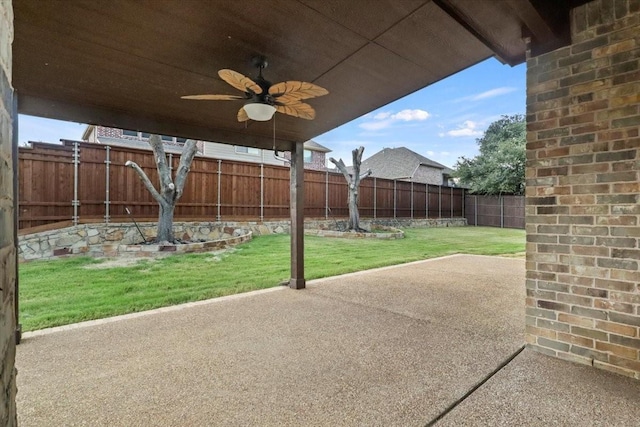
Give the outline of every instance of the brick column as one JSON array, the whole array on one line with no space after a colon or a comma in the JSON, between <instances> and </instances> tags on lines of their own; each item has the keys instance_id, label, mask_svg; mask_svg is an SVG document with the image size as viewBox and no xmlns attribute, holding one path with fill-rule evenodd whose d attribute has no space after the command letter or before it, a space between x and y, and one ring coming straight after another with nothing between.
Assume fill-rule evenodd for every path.
<instances>
[{"instance_id":1,"label":"brick column","mask_svg":"<svg viewBox=\"0 0 640 427\"><path fill-rule=\"evenodd\" d=\"M571 22L572 45L527 60L527 180L526 203L527 257L527 342L530 347L545 354L597 367L640 379L640 181L640 37L640 2L635 0L595 0L572 11Z\"/></svg>"},{"instance_id":2,"label":"brick column","mask_svg":"<svg viewBox=\"0 0 640 427\"><path fill-rule=\"evenodd\" d=\"M0 289L0 350L3 363L0 375L1 398L0 403L0 426L17 426L15 401L16 391L15 378L16 374L15 365L15 309L14 304L16 273L16 243L14 239L14 194L13 185L14 181L13 158L13 90L11 85L12 67L13 13L11 0L0 0Z\"/></svg>"}]
</instances>

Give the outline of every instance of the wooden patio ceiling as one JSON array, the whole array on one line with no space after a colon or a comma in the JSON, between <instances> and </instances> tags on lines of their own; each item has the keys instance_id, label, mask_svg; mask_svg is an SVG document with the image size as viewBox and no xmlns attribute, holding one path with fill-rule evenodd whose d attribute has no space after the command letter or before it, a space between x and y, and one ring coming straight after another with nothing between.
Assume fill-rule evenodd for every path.
<instances>
[{"instance_id":1,"label":"wooden patio ceiling","mask_svg":"<svg viewBox=\"0 0 640 427\"><path fill-rule=\"evenodd\" d=\"M279 150L290 150L293 142L303 142L494 55L511 66L525 61L525 36L531 36L534 50L543 51L568 43L569 8L585 1L537 0L228 0L201 1L165 0L14 0L13 82L19 98L19 113L265 148L273 147L273 122L255 122L246 127L235 120L240 104L232 102L203 102L180 100L181 95L203 93L238 94L217 76L218 69L230 68L254 78L251 57L257 54L265 55L270 63L264 74L270 81L306 80L327 88L331 94L309 101L317 111L317 119L309 121L276 114L275 133Z\"/></svg>"}]
</instances>

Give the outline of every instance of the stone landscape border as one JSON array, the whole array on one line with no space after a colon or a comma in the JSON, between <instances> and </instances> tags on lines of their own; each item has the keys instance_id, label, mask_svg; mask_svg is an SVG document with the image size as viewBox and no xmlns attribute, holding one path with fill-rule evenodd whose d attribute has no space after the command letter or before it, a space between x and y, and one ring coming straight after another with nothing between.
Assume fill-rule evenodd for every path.
<instances>
[{"instance_id":1,"label":"stone landscape border","mask_svg":"<svg viewBox=\"0 0 640 427\"><path fill-rule=\"evenodd\" d=\"M304 231L305 235L310 235L322 237L356 239L371 239L392 240L404 238L404 232L395 228L382 226L378 226L373 228L371 232L340 231L321 229L305 229Z\"/></svg>"},{"instance_id":2,"label":"stone landscape border","mask_svg":"<svg viewBox=\"0 0 640 427\"><path fill-rule=\"evenodd\" d=\"M176 237L186 241L196 241L187 245L141 245L142 234L146 240L151 240L155 235L157 223L138 223L140 232L133 223L98 223L86 224L19 236L18 252L20 261L54 258L73 255L88 255L97 257L124 256L147 256L147 252L163 253L202 252L235 245L251 239L253 235L285 234L290 232L290 221L285 220L263 222L253 221L241 222L174 222L174 232ZM442 219L378 219L361 221L361 225L366 229L390 227L395 228L467 226L466 218L444 218ZM345 220L323 220L305 220L305 234L318 234L321 229L323 235L329 235L333 231L347 228Z\"/></svg>"}]
</instances>

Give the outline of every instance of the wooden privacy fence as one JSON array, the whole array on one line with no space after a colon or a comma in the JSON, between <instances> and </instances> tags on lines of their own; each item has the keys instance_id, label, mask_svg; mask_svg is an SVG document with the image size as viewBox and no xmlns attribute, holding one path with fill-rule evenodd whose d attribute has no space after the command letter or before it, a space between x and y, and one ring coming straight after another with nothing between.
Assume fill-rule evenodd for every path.
<instances>
[{"instance_id":1,"label":"wooden privacy fence","mask_svg":"<svg viewBox=\"0 0 640 427\"><path fill-rule=\"evenodd\" d=\"M137 221L156 221L159 207L133 170L125 166L127 159L136 162L155 184L158 179L152 151L124 147L65 141L64 145L33 143L31 148L21 147L19 151L19 228L24 229L60 222L75 224L86 222L129 222L125 207L129 208ZM290 171L287 167L196 157L192 163L183 195L176 206L175 219L183 221L246 220L257 221L289 218ZM447 218L464 216L464 189L382 179L368 178L360 183L360 215L365 218ZM346 182L341 174L325 171L305 170L305 216L309 218L342 218L348 215ZM168 163L175 170L179 163L179 154L167 154Z\"/></svg>"},{"instance_id":2,"label":"wooden privacy fence","mask_svg":"<svg viewBox=\"0 0 640 427\"><path fill-rule=\"evenodd\" d=\"M465 200L465 216L469 225L500 227L503 228L514 228L525 229L525 201L524 196L505 195L501 196L466 195Z\"/></svg>"}]
</instances>

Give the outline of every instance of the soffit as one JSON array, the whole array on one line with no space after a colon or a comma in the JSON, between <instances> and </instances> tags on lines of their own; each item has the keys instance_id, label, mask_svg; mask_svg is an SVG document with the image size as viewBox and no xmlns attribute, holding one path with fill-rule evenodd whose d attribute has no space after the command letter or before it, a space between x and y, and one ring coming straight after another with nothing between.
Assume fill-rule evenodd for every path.
<instances>
[{"instance_id":1,"label":"soffit","mask_svg":"<svg viewBox=\"0 0 640 427\"><path fill-rule=\"evenodd\" d=\"M259 53L270 61L264 76L273 82L289 80L311 81L329 89L330 95L308 101L317 110L317 119L309 121L276 114L275 132L278 149L290 149L292 142L303 142L496 54L511 65L524 61L523 31L545 46L562 43L568 19L560 19L554 4L540 0L479 1L475 0L275 0L261 1L87 0L13 0L15 24L13 82L19 97L20 113L265 148L273 146L274 122L252 122L248 127L234 119L242 103L182 101L180 95L204 93L239 94L216 75L219 69L230 68L255 78L250 58Z\"/></svg>"}]
</instances>

